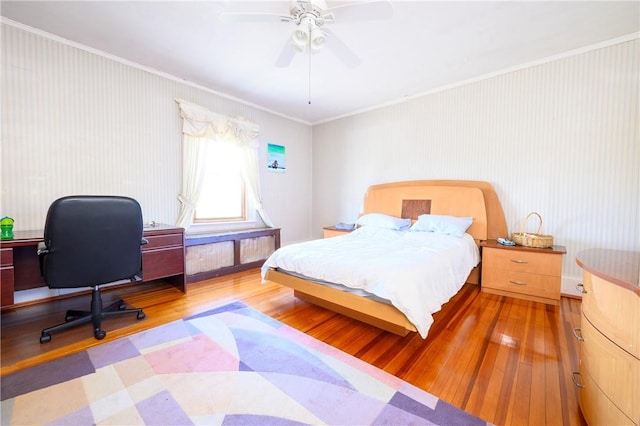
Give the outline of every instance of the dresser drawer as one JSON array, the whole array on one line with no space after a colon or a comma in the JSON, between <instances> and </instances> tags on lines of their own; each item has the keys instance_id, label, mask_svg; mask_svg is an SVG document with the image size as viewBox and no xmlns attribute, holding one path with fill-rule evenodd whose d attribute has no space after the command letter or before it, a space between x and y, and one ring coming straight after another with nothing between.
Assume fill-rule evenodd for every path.
<instances>
[{"instance_id":1,"label":"dresser drawer","mask_svg":"<svg viewBox=\"0 0 640 426\"><path fill-rule=\"evenodd\" d=\"M484 289L493 289L557 300L560 300L560 278L555 276L541 275L533 273L495 269L483 269L483 279L482 284Z\"/></svg>"},{"instance_id":2,"label":"dresser drawer","mask_svg":"<svg viewBox=\"0 0 640 426\"><path fill-rule=\"evenodd\" d=\"M550 253L530 252L517 250L486 248L486 246L483 250L483 268L494 269L499 269L504 271L519 272L526 272L545 275L556 276L560 277L562 268L562 256L557 254Z\"/></svg>"},{"instance_id":3,"label":"dresser drawer","mask_svg":"<svg viewBox=\"0 0 640 426\"><path fill-rule=\"evenodd\" d=\"M620 426L627 425L632 426L636 424L620 410L597 386L589 374L581 370L580 378L583 387L579 389L579 404L587 424L596 426L599 425L613 425Z\"/></svg>"},{"instance_id":4,"label":"dresser drawer","mask_svg":"<svg viewBox=\"0 0 640 426\"><path fill-rule=\"evenodd\" d=\"M640 297L625 288L612 284L595 275L585 271L583 275L584 292L582 296L582 313L598 330L623 349L636 357L640 359Z\"/></svg>"},{"instance_id":5,"label":"dresser drawer","mask_svg":"<svg viewBox=\"0 0 640 426\"><path fill-rule=\"evenodd\" d=\"M627 416L637 421L640 417L640 361L617 346L599 332L583 315L581 322L581 335L584 340L580 346L580 355L583 371L586 371L598 388Z\"/></svg>"}]
</instances>

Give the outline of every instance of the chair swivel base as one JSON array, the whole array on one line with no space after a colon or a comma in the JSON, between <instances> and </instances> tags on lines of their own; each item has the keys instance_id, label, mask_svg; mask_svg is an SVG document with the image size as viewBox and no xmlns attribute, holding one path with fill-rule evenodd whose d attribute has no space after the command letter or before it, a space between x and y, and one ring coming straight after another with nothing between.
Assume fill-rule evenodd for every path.
<instances>
[{"instance_id":1,"label":"chair swivel base","mask_svg":"<svg viewBox=\"0 0 640 426\"><path fill-rule=\"evenodd\" d=\"M106 336L106 332L101 328L101 323L104 318L135 313L138 320L146 318L143 310L138 308L128 309L122 300L119 300L106 307L102 307L102 301L99 288L95 287L92 292L91 311L68 310L65 315L65 322L58 325L43 329L40 338L40 343L46 343L52 341L51 333L74 327L91 322L93 324L94 336L97 340L101 340Z\"/></svg>"}]
</instances>

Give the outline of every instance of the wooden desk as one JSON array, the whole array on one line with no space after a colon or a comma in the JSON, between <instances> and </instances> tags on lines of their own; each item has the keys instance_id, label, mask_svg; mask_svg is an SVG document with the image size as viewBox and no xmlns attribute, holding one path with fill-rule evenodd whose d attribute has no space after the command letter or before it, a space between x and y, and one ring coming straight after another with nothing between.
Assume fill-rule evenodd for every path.
<instances>
[{"instance_id":1,"label":"wooden desk","mask_svg":"<svg viewBox=\"0 0 640 426\"><path fill-rule=\"evenodd\" d=\"M19 306L14 303L14 293L18 291L47 286L40 273L39 259L36 252L38 243L43 241L43 230L37 231L14 231L14 239L0 241L0 305L3 310ZM144 282L160 279L164 279L182 291L186 293L185 258L184 229L166 225L158 224L151 227L145 227L143 235L150 242L142 247L142 277Z\"/></svg>"}]
</instances>

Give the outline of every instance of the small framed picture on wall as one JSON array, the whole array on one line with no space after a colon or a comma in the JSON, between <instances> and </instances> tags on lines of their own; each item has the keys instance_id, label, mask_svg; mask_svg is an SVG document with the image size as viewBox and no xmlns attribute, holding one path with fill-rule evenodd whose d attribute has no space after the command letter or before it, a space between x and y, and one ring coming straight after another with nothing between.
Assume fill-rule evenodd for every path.
<instances>
[{"instance_id":1,"label":"small framed picture on wall","mask_svg":"<svg viewBox=\"0 0 640 426\"><path fill-rule=\"evenodd\" d=\"M267 146L267 164L268 170L273 172L284 173L286 169L285 148L284 146L269 143Z\"/></svg>"}]
</instances>

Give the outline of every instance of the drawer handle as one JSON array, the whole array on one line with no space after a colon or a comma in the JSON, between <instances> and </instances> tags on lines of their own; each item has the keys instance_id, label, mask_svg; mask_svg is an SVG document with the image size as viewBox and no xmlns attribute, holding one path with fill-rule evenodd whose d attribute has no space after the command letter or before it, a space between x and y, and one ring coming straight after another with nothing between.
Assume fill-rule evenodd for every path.
<instances>
[{"instance_id":1,"label":"drawer handle","mask_svg":"<svg viewBox=\"0 0 640 426\"><path fill-rule=\"evenodd\" d=\"M517 285L520 285L523 286L528 284L526 282L510 280L510 283Z\"/></svg>"},{"instance_id":2,"label":"drawer handle","mask_svg":"<svg viewBox=\"0 0 640 426\"><path fill-rule=\"evenodd\" d=\"M578 372L573 372L572 375L572 380L574 384L577 388L584 388L584 386L579 379L581 376L582 375Z\"/></svg>"},{"instance_id":3,"label":"drawer handle","mask_svg":"<svg viewBox=\"0 0 640 426\"><path fill-rule=\"evenodd\" d=\"M574 328L573 330L573 334L575 338L579 341L584 341L584 338L582 337L581 328Z\"/></svg>"},{"instance_id":4,"label":"drawer handle","mask_svg":"<svg viewBox=\"0 0 640 426\"><path fill-rule=\"evenodd\" d=\"M511 259L511 262L521 264L527 264L528 262L529 261L515 259Z\"/></svg>"},{"instance_id":5,"label":"drawer handle","mask_svg":"<svg viewBox=\"0 0 640 426\"><path fill-rule=\"evenodd\" d=\"M576 290L581 293L584 294L588 293L587 292L584 288L584 287L583 283L578 283L576 286Z\"/></svg>"}]
</instances>

